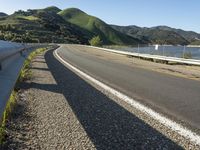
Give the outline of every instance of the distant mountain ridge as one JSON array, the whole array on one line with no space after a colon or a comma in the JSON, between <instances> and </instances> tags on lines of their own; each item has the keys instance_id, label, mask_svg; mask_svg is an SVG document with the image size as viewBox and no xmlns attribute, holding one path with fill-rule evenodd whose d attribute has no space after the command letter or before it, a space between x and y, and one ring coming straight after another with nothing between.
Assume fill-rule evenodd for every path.
<instances>
[{"instance_id":1,"label":"distant mountain ridge","mask_svg":"<svg viewBox=\"0 0 200 150\"><path fill-rule=\"evenodd\" d=\"M8 16L6 13L0 12L0 17L3 17Z\"/></svg>"},{"instance_id":2,"label":"distant mountain ridge","mask_svg":"<svg viewBox=\"0 0 200 150\"><path fill-rule=\"evenodd\" d=\"M153 27L151 28L157 29L169 31L173 31L182 36L186 39L190 41L196 39L196 38L200 39L200 34L193 31L187 31L180 29L173 28L166 26L155 26L157 27Z\"/></svg>"},{"instance_id":3,"label":"distant mountain ridge","mask_svg":"<svg viewBox=\"0 0 200 150\"><path fill-rule=\"evenodd\" d=\"M197 40L195 39L200 39L200 34L197 33L192 31L185 31L181 29L177 29L166 26L158 26L150 28L144 27L139 27L134 25L130 26L123 26L111 25L114 29L119 31L125 34L129 35L133 37L136 37L140 39L144 39L148 40L152 43L163 44L167 44L178 45L176 44L187 45Z\"/></svg>"},{"instance_id":4,"label":"distant mountain ridge","mask_svg":"<svg viewBox=\"0 0 200 150\"><path fill-rule=\"evenodd\" d=\"M165 26L160 26L149 28L143 28L136 26L122 26L110 25L106 23L102 20L94 16L88 14L79 9L75 8L70 8L62 10L55 6L51 6L43 9L29 9L26 11L21 10L17 11L11 15L8 15L4 13L0 13L0 40L7 40L19 42L37 42L72 43L89 44L88 41L93 37L99 35L104 45L105 44L126 45L149 44L166 44L179 45L196 44L200 43L200 35L192 31L186 31Z\"/></svg>"}]
</instances>

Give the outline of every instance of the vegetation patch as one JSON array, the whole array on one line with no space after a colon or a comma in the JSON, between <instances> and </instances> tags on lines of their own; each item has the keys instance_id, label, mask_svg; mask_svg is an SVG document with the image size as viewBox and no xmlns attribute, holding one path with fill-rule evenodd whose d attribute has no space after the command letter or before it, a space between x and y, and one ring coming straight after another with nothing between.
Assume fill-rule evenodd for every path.
<instances>
[{"instance_id":1,"label":"vegetation patch","mask_svg":"<svg viewBox=\"0 0 200 150\"><path fill-rule=\"evenodd\" d=\"M90 45L95 46L100 46L98 47L102 46L102 42L99 36L96 36L94 37L90 40L89 41Z\"/></svg>"},{"instance_id":2,"label":"vegetation patch","mask_svg":"<svg viewBox=\"0 0 200 150\"><path fill-rule=\"evenodd\" d=\"M36 50L30 54L26 60L25 59L24 65L20 73L19 80L18 78L19 82L20 82L30 79L32 77L32 73L30 69L31 67L31 62L37 55L42 53L48 49L49 48L40 48Z\"/></svg>"},{"instance_id":3,"label":"vegetation patch","mask_svg":"<svg viewBox=\"0 0 200 150\"><path fill-rule=\"evenodd\" d=\"M196 40L191 40L193 41L189 44L192 45L200 45L200 40L198 39L194 39Z\"/></svg>"},{"instance_id":4,"label":"vegetation patch","mask_svg":"<svg viewBox=\"0 0 200 150\"><path fill-rule=\"evenodd\" d=\"M39 18L34 16L18 16L17 18L25 19L28 20L32 21L39 20Z\"/></svg>"},{"instance_id":5,"label":"vegetation patch","mask_svg":"<svg viewBox=\"0 0 200 150\"><path fill-rule=\"evenodd\" d=\"M192 55L191 52L186 52L184 53L183 54L183 58L188 59L192 59Z\"/></svg>"},{"instance_id":6,"label":"vegetation patch","mask_svg":"<svg viewBox=\"0 0 200 150\"><path fill-rule=\"evenodd\" d=\"M17 94L16 90L14 90L11 95L6 105L2 118L0 128L0 144L3 144L5 140L6 134L6 123L8 120L11 113L14 108L16 101Z\"/></svg>"}]
</instances>

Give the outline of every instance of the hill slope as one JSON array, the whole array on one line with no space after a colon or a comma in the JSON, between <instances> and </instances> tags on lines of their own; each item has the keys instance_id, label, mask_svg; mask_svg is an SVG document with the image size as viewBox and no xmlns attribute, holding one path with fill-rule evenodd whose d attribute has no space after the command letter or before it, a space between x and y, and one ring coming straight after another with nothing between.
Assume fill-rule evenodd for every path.
<instances>
[{"instance_id":1,"label":"hill slope","mask_svg":"<svg viewBox=\"0 0 200 150\"><path fill-rule=\"evenodd\" d=\"M66 9L58 13L61 16L67 21L80 27L84 29L89 31L91 33L90 36L100 35L105 45L106 44L134 44L143 43L144 41L143 42L136 38L134 38L119 32L110 27L110 26L101 20L93 16L91 16L80 10L75 8L69 8L71 9Z\"/></svg>"},{"instance_id":2,"label":"hill slope","mask_svg":"<svg viewBox=\"0 0 200 150\"><path fill-rule=\"evenodd\" d=\"M47 42L68 43L78 43L87 44L88 42L88 37L83 33L83 29L80 28L70 23L65 21L61 16L57 15L57 12L61 10L54 7L49 7L44 9L39 9L24 11L18 11L11 15L6 17L0 18L0 39L5 40L9 40L19 42Z\"/></svg>"},{"instance_id":3,"label":"hill slope","mask_svg":"<svg viewBox=\"0 0 200 150\"><path fill-rule=\"evenodd\" d=\"M166 44L177 45L181 44L182 45L186 45L190 42L183 37L174 31L160 29L158 28L143 28L135 26L121 26L111 25L114 29L119 31L125 34L141 39L145 39L150 41L151 43L156 44Z\"/></svg>"},{"instance_id":4,"label":"hill slope","mask_svg":"<svg viewBox=\"0 0 200 150\"><path fill-rule=\"evenodd\" d=\"M197 33L192 31L185 31L181 29L177 29L166 26L156 26L158 27L154 27L154 29L158 29L167 31L171 31L175 32L183 37L189 41L195 40L196 39L200 39L200 34Z\"/></svg>"}]
</instances>

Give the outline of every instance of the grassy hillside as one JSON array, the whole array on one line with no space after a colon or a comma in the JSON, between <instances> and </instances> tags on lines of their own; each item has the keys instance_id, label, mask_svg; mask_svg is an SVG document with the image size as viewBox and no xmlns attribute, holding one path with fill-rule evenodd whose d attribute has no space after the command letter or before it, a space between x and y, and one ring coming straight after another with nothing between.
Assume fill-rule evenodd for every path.
<instances>
[{"instance_id":1,"label":"grassy hillside","mask_svg":"<svg viewBox=\"0 0 200 150\"><path fill-rule=\"evenodd\" d=\"M103 41L104 44L117 44L121 45L128 44L135 44L142 43L142 41L141 41L136 38L131 37L121 33L117 31L112 28L107 24L101 20L93 16L91 16L80 10L75 8L69 8L71 9L66 9L58 13L61 16L67 21L80 27L84 29L89 31L91 33L90 35L91 37L97 35L99 35Z\"/></svg>"},{"instance_id":2,"label":"grassy hillside","mask_svg":"<svg viewBox=\"0 0 200 150\"><path fill-rule=\"evenodd\" d=\"M183 37L177 33L173 31L158 29L160 28L143 28L135 26L118 26L112 25L112 26L114 29L119 31L125 34L141 39L150 41L150 43L157 44L162 44L181 45L186 45L190 43Z\"/></svg>"},{"instance_id":3,"label":"grassy hillside","mask_svg":"<svg viewBox=\"0 0 200 150\"><path fill-rule=\"evenodd\" d=\"M190 45L200 45L200 39L195 39L191 41Z\"/></svg>"},{"instance_id":4,"label":"grassy hillside","mask_svg":"<svg viewBox=\"0 0 200 150\"><path fill-rule=\"evenodd\" d=\"M6 17L0 18L0 39L5 40L9 40L19 42L47 42L68 43L80 43L87 44L88 42L89 37L86 36L83 32L83 30L76 26L70 23L65 21L61 16L57 15L56 11L61 11L54 7L49 7L44 9L23 11L18 11L11 15Z\"/></svg>"}]
</instances>

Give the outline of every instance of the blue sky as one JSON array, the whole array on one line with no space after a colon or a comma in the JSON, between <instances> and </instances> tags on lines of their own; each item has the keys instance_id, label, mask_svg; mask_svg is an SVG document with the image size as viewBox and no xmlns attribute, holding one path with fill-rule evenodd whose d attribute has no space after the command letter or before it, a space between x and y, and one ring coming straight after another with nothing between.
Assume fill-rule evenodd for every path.
<instances>
[{"instance_id":1,"label":"blue sky","mask_svg":"<svg viewBox=\"0 0 200 150\"><path fill-rule=\"evenodd\" d=\"M200 0L97 0L53 0L55 1L46 0L0 0L1 5L0 6L0 11L5 12L10 14L19 9L25 10L31 8L42 8L53 5L63 9L72 7L76 7L90 14L98 17L102 19L106 22L110 24L125 25L136 25L144 27L150 27L160 25L166 25L177 28L181 28L187 30L192 30L200 33L200 9L199 11L200 4Z\"/></svg>"}]
</instances>

